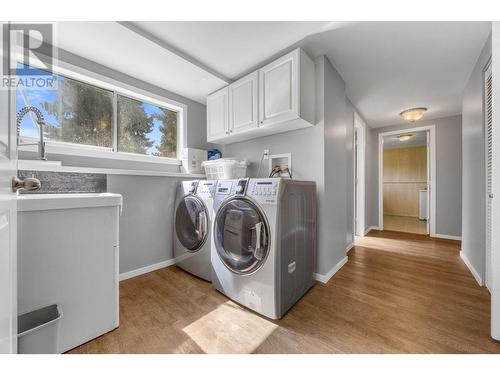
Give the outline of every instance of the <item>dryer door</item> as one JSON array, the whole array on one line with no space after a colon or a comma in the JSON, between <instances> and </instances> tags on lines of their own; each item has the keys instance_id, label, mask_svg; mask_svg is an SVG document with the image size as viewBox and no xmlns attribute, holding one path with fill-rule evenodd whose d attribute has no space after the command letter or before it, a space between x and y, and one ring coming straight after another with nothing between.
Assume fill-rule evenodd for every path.
<instances>
[{"instance_id":1,"label":"dryer door","mask_svg":"<svg viewBox=\"0 0 500 375\"><path fill-rule=\"evenodd\" d=\"M217 213L215 220L214 235L215 247L220 258L227 268L233 272L239 274L249 274L255 272L264 264L269 252L270 238L269 239L270 231L264 214L252 201L239 197L237 198L232 198L222 204Z\"/></svg>"},{"instance_id":2,"label":"dryer door","mask_svg":"<svg viewBox=\"0 0 500 375\"><path fill-rule=\"evenodd\" d=\"M194 195L186 195L177 207L175 215L175 229L177 237L181 244L189 251L193 252L199 250L205 242L207 237L208 231L207 217L208 213L205 205L199 198Z\"/></svg>"}]
</instances>

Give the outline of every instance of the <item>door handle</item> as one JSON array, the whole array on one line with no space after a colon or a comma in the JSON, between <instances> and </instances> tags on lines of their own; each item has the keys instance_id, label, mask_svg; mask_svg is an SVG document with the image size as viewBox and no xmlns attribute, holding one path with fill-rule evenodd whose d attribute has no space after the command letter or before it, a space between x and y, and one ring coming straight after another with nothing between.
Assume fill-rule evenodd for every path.
<instances>
[{"instance_id":1,"label":"door handle","mask_svg":"<svg viewBox=\"0 0 500 375\"><path fill-rule=\"evenodd\" d=\"M16 177L12 177L12 190L13 192L17 192L19 190L25 190L30 191L39 190L41 186L41 183L39 179L35 178L27 178L22 180Z\"/></svg>"},{"instance_id":2,"label":"door handle","mask_svg":"<svg viewBox=\"0 0 500 375\"><path fill-rule=\"evenodd\" d=\"M200 242L203 239L205 231L206 231L206 217L205 212L201 211L203 212L199 212L198 219L198 223L197 238Z\"/></svg>"}]
</instances>

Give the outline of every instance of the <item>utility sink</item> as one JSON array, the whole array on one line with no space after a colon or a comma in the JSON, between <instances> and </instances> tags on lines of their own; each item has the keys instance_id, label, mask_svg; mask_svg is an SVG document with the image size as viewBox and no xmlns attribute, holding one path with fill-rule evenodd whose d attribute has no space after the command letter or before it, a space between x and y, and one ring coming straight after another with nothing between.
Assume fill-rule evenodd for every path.
<instances>
[{"instance_id":1,"label":"utility sink","mask_svg":"<svg viewBox=\"0 0 500 375\"><path fill-rule=\"evenodd\" d=\"M21 170L44 170L44 168L48 168L51 170L55 170L53 169L59 167L63 166L61 161L41 160L18 160L18 169Z\"/></svg>"}]
</instances>

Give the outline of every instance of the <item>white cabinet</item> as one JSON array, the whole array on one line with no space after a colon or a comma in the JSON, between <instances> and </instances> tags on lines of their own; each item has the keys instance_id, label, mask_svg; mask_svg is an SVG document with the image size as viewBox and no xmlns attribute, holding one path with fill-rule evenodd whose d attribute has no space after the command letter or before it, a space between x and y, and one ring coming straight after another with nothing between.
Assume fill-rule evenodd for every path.
<instances>
[{"instance_id":1,"label":"white cabinet","mask_svg":"<svg viewBox=\"0 0 500 375\"><path fill-rule=\"evenodd\" d=\"M313 62L301 49L297 49L226 87L212 94L207 99L207 141L216 143L227 144L315 125L315 68Z\"/></svg>"},{"instance_id":2,"label":"white cabinet","mask_svg":"<svg viewBox=\"0 0 500 375\"><path fill-rule=\"evenodd\" d=\"M226 87L208 96L207 101L207 141L210 142L226 137L229 133L229 110L228 91L228 87Z\"/></svg>"},{"instance_id":3,"label":"white cabinet","mask_svg":"<svg viewBox=\"0 0 500 375\"><path fill-rule=\"evenodd\" d=\"M119 321L119 218L122 202L121 195L107 193L97 194L41 194L19 195L18 202L18 306L19 315L42 307L57 303L61 308L63 315L60 325L59 352L64 352L71 349L118 327Z\"/></svg>"},{"instance_id":4,"label":"white cabinet","mask_svg":"<svg viewBox=\"0 0 500 375\"><path fill-rule=\"evenodd\" d=\"M229 87L229 131L230 135L237 134L252 129L256 129L258 125L258 72L254 72L232 84Z\"/></svg>"},{"instance_id":5,"label":"white cabinet","mask_svg":"<svg viewBox=\"0 0 500 375\"><path fill-rule=\"evenodd\" d=\"M291 126L290 130L300 127L310 126L314 123L315 87L314 83L315 77L315 71L314 64L310 58L300 49L296 49L290 53L274 61L259 70L259 76L260 89L259 96L260 101L259 112L260 127L271 126L291 121L302 120L300 124L295 124Z\"/></svg>"}]
</instances>

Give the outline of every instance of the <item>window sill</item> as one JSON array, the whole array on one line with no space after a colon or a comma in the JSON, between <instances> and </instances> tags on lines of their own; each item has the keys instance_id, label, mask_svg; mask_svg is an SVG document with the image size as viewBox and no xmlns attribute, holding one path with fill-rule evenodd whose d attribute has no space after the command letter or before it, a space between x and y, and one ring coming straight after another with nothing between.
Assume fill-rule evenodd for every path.
<instances>
[{"instance_id":1,"label":"window sill","mask_svg":"<svg viewBox=\"0 0 500 375\"><path fill-rule=\"evenodd\" d=\"M179 166L183 164L180 160L149 155L145 155L119 152L115 152L110 149L87 145L77 145L54 142L46 142L46 153L56 157L73 156L85 158L91 158L105 160L115 160L128 161L151 164L166 165L175 165ZM31 155L37 155L38 151L38 145L24 145L21 143L18 149L21 152L25 152ZM22 142L37 142L35 139L22 137Z\"/></svg>"},{"instance_id":2,"label":"window sill","mask_svg":"<svg viewBox=\"0 0 500 375\"><path fill-rule=\"evenodd\" d=\"M44 165L38 165L35 167L30 167L29 170L58 172L81 173L95 173L111 175L128 175L147 176L170 177L188 178L205 179L205 174L193 174L177 172L169 172L149 170L122 169L108 168L97 168L73 166L62 166L51 164ZM18 169L23 169L22 166Z\"/></svg>"}]
</instances>

